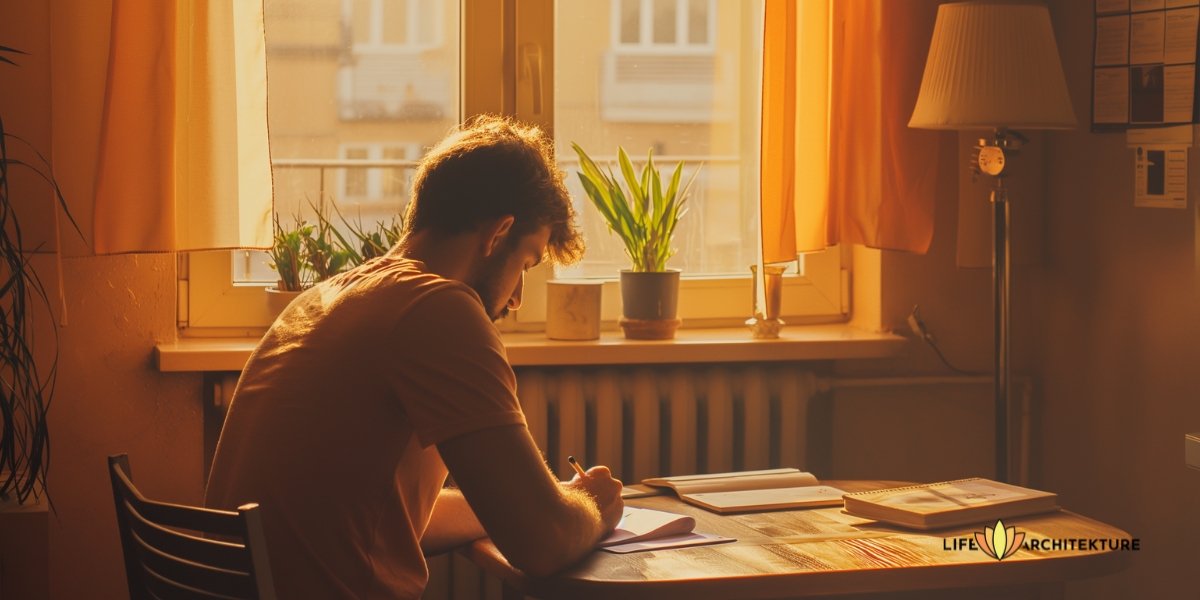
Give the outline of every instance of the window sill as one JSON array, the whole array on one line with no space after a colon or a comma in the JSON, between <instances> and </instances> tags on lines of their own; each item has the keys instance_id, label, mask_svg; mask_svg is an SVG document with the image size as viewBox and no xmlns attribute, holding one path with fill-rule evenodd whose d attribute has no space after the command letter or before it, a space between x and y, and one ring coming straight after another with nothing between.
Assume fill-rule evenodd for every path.
<instances>
[{"instance_id":1,"label":"window sill","mask_svg":"<svg viewBox=\"0 0 1200 600\"><path fill-rule=\"evenodd\" d=\"M753 340L745 328L680 329L675 340L653 341L625 340L619 332L603 332L600 340L584 341L559 341L546 339L542 333L503 333L511 365L518 366L596 365L735 362L758 362L876 358L895 355L907 344L905 338L891 333L872 333L843 324L790 327L776 340ZM182 338L175 342L156 345L155 362L160 372L240 371L259 340L251 338Z\"/></svg>"}]
</instances>

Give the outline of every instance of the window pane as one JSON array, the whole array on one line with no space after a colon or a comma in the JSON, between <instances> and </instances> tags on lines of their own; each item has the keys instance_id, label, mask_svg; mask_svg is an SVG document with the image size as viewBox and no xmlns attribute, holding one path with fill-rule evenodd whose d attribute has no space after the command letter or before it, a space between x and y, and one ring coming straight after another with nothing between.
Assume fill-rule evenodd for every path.
<instances>
[{"instance_id":1,"label":"window pane","mask_svg":"<svg viewBox=\"0 0 1200 600\"><path fill-rule=\"evenodd\" d=\"M371 42L371 25L372 19L371 10L372 0L353 0L351 7L351 16L350 20L351 36L356 44L366 44ZM282 18L279 23L275 23L277 27L282 25Z\"/></svg>"},{"instance_id":2,"label":"window pane","mask_svg":"<svg viewBox=\"0 0 1200 600\"><path fill-rule=\"evenodd\" d=\"M367 178L368 174L366 168L356 167L347 167L345 170L345 179L344 192L346 196L359 197L367 196ZM344 156L348 161L366 161L369 157L368 149L363 148L350 148L345 151Z\"/></svg>"},{"instance_id":3,"label":"window pane","mask_svg":"<svg viewBox=\"0 0 1200 600\"><path fill-rule=\"evenodd\" d=\"M382 169L383 181L383 194L386 200L398 200L404 197L406 203L409 186L411 169L402 167L387 167ZM383 159L388 160L405 160L408 156L404 147L386 147L383 151Z\"/></svg>"},{"instance_id":4,"label":"window pane","mask_svg":"<svg viewBox=\"0 0 1200 600\"><path fill-rule=\"evenodd\" d=\"M653 44L674 44L676 40L676 0L654 0L653 11Z\"/></svg>"},{"instance_id":5,"label":"window pane","mask_svg":"<svg viewBox=\"0 0 1200 600\"><path fill-rule=\"evenodd\" d=\"M610 46L612 37L595 25L612 20L612 13L600 4L561 0L556 4L555 111L556 149L574 199L588 247L586 259L563 274L569 276L613 277L629 264L622 245L587 198L577 177L578 164L570 142L578 142L596 162L614 164L618 146L623 146L641 168L648 149L654 150L656 164L667 178L677 161L685 161L683 180L699 169L688 203L688 211L676 228L675 255L667 266L683 269L685 276L746 275L757 253L759 120L758 70L761 59L761 0L716 0L713 15L703 0L706 32L712 18L718 31L716 47L667 54L626 49L620 52ZM670 5L669 23L674 27L674 1L655 3L655 7ZM655 29L661 21L655 12Z\"/></svg>"},{"instance_id":6,"label":"window pane","mask_svg":"<svg viewBox=\"0 0 1200 600\"><path fill-rule=\"evenodd\" d=\"M407 0L389 0L383 4L383 14L376 17L382 19L383 43L401 45L408 43L407 29L409 20Z\"/></svg>"},{"instance_id":7,"label":"window pane","mask_svg":"<svg viewBox=\"0 0 1200 600\"><path fill-rule=\"evenodd\" d=\"M438 37L437 23L438 9L438 3L416 1L415 6L417 14L415 17L417 23L418 29L416 33L417 42L424 45L432 44Z\"/></svg>"},{"instance_id":8,"label":"window pane","mask_svg":"<svg viewBox=\"0 0 1200 600\"><path fill-rule=\"evenodd\" d=\"M689 0L688 19L688 43L693 44L708 44L709 21L708 17L709 7L709 0Z\"/></svg>"},{"instance_id":9,"label":"window pane","mask_svg":"<svg viewBox=\"0 0 1200 600\"><path fill-rule=\"evenodd\" d=\"M620 0L621 13L620 18L620 39L621 43L630 44L636 44L640 42L641 10L641 6L642 0Z\"/></svg>"},{"instance_id":10,"label":"window pane","mask_svg":"<svg viewBox=\"0 0 1200 600\"><path fill-rule=\"evenodd\" d=\"M429 38L441 42L432 47L381 51L368 45L357 49L345 39L366 42L372 20L386 16L392 43L406 21L404 2L361 0L265 0L268 83L268 116L277 212L286 226L295 214L314 222L310 203L333 200L352 223L356 218L369 227L380 221L389 223L402 212L407 199L407 184L413 159L443 136L459 119L459 2L424 2L419 5L423 11L442 11L429 20L441 29ZM273 281L276 277L254 266L266 260L234 254L235 281ZM371 8L386 6L386 15L374 15ZM405 161L401 166L384 162L393 158Z\"/></svg>"}]
</instances>

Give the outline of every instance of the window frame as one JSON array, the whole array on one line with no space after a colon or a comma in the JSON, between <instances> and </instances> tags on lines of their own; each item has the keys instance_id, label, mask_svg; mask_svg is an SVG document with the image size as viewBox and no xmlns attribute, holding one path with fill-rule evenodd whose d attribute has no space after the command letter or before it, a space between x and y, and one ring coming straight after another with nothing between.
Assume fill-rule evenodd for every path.
<instances>
[{"instance_id":1,"label":"window frame","mask_svg":"<svg viewBox=\"0 0 1200 600\"><path fill-rule=\"evenodd\" d=\"M537 124L552 136L554 122L553 99L554 79L553 56L554 0L523 0L519 4L502 0L473 0L460 3L460 39L473 41L460 47L460 110L462 118L481 113L508 114L521 121ZM191 337L260 335L274 319L268 308L263 284L233 282L233 254L239 249L180 255L179 328L182 335ZM844 322L850 318L851 252L838 246L804 256L804 275L785 276L783 318L790 324ZM679 311L685 327L736 326L751 315L751 283L748 270L744 276L686 277L681 280ZM545 263L527 273L522 308L497 324L502 331L536 331L544 329L546 305L545 283L553 277L553 267ZM611 328L619 311L619 292L616 273L604 283L602 318ZM715 43L715 0L709 0L709 43ZM614 17L619 16L620 2L614 1ZM408 142L396 141L381 144L401 146ZM644 52L645 47L630 47L631 51ZM518 68L523 62L536 68Z\"/></svg>"}]
</instances>

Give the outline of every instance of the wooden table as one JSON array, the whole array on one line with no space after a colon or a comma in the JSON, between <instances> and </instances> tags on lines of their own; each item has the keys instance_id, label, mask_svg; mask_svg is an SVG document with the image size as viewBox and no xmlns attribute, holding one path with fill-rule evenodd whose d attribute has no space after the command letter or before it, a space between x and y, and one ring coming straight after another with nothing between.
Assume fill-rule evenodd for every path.
<instances>
[{"instance_id":1,"label":"wooden table","mask_svg":"<svg viewBox=\"0 0 1200 600\"><path fill-rule=\"evenodd\" d=\"M1000 562L975 549L947 550L947 538L971 538L983 525L924 532L906 530L847 515L838 507L721 516L684 503L670 495L628 500L628 505L694 515L697 531L737 538L735 543L626 554L597 551L560 575L547 579L533 579L512 568L487 538L466 549L467 557L504 583L506 595L583 600L590 598L776 598L887 594L888 598L930 598L939 593L958 598L1004 598L1051 597L1061 594L1062 582L1112 573L1126 567L1132 552L1071 550L1022 550ZM1129 539L1127 532L1065 510L1052 513L1009 519L1004 523L1026 533L1026 540L1076 538ZM873 481L828 481L823 483L849 491L894 487L905 482Z\"/></svg>"}]
</instances>

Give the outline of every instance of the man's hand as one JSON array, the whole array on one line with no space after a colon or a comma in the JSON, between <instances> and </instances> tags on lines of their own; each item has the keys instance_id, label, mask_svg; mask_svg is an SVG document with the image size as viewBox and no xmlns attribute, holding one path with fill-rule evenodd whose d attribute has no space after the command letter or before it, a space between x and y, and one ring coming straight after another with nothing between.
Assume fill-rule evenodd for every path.
<instances>
[{"instance_id":1,"label":"man's hand","mask_svg":"<svg viewBox=\"0 0 1200 600\"><path fill-rule=\"evenodd\" d=\"M607 531L613 530L619 522L623 514L624 503L621 497L622 482L612 477L610 469L605 466L594 466L586 471L586 476L582 477L576 474L571 481L565 483L564 487L574 489L588 494L596 503L600 513L601 519Z\"/></svg>"},{"instance_id":2,"label":"man's hand","mask_svg":"<svg viewBox=\"0 0 1200 600\"><path fill-rule=\"evenodd\" d=\"M613 529L622 515L621 485L605 467L596 467L578 481L561 483L549 470L525 425L486 428L438 443L438 451L476 516L497 547L513 566L534 577L546 577L579 560Z\"/></svg>"}]
</instances>

